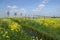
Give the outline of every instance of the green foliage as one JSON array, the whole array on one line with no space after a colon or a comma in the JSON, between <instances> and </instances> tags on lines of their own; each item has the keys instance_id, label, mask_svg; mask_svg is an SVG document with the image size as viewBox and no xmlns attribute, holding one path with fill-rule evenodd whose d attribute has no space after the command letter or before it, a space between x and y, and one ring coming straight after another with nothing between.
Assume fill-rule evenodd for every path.
<instances>
[{"instance_id":1,"label":"green foliage","mask_svg":"<svg viewBox=\"0 0 60 40\"><path fill-rule=\"evenodd\" d=\"M31 40L32 39L31 36L26 33L25 33L23 29L19 29L22 30L17 32L16 30L14 30L12 31L9 27L9 22L8 24L9 21L12 22L10 21L14 22L14 21L7 19L1 19L0 24L0 40ZM15 23L16 23L16 22L15 21Z\"/></svg>"},{"instance_id":2,"label":"green foliage","mask_svg":"<svg viewBox=\"0 0 60 40\"><path fill-rule=\"evenodd\" d=\"M41 36L41 32L42 32L42 34L44 34L45 36L44 37L46 37L47 36L47 39L49 35L51 35L54 36L54 38L57 38L57 40L60 40L60 27L57 27L57 28L52 27L51 23L50 25L48 25L48 27L46 25L44 25L44 23L39 23L39 22L37 22L37 20L31 20L31 19L28 20L26 19L26 20L24 18L3 18L3 19L0 19L0 31L1 33L0 33L0 40L32 40L32 38L33 36L30 33L33 33L34 34L34 33L38 33L39 38ZM20 31L17 32L16 30L13 30L13 31L9 27L10 24L12 24L12 22L16 23L22 27L19 27ZM10 21L11 23L9 24ZM22 26L22 25L24 25ZM28 31L26 32L26 31ZM13 27L13 26L12 26ZM18 27L18 26L17 27ZM33 30L33 31L32 30ZM46 33L47 33L47 34ZM45 34L46 34L46 35ZM39 35L40 35L40 36Z\"/></svg>"}]
</instances>

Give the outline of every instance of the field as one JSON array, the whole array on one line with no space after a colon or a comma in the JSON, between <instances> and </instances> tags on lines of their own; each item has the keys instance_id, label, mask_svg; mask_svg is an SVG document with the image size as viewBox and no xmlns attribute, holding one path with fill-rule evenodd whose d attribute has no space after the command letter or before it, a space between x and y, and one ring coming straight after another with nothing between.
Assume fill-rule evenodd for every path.
<instances>
[{"instance_id":1,"label":"field","mask_svg":"<svg viewBox=\"0 0 60 40\"><path fill-rule=\"evenodd\" d=\"M32 39L37 40L49 40L49 39L52 40L60 40L60 18L0 18L0 40L34 40ZM51 38L52 39L50 39L50 38Z\"/></svg>"}]
</instances>

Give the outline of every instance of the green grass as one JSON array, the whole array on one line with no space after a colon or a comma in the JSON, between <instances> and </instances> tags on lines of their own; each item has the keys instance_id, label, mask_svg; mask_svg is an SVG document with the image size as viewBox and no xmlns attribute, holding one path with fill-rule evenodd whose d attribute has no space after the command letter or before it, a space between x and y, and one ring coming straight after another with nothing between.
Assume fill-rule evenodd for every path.
<instances>
[{"instance_id":1,"label":"green grass","mask_svg":"<svg viewBox=\"0 0 60 40\"><path fill-rule=\"evenodd\" d=\"M58 40L60 40L60 25L57 25L60 23L59 19L60 21L60 18L45 18L47 19L41 18L34 19L30 18L32 19L27 18L29 19L19 18L0 18L0 33L1 31L0 36L0 40L32 40L32 38L33 36L29 34L32 29L34 33L35 31L35 33L38 32L38 37L40 33L41 36L42 34L46 36L45 37L47 36L48 39L49 36L57 39ZM8 26L12 23L13 23L13 22L18 24L19 25L20 25L19 29L21 30L17 32L16 30L10 30L12 29ZM46 22L48 25L47 27L45 24ZM25 31L29 31L29 33L27 32ZM56 26L53 25L57 24L56 25ZM51 22L52 21L54 22ZM17 25L17 27L18 27L18 26ZM25 26L25 27L24 28L24 26ZM18 30L18 29L17 28L17 30Z\"/></svg>"}]
</instances>

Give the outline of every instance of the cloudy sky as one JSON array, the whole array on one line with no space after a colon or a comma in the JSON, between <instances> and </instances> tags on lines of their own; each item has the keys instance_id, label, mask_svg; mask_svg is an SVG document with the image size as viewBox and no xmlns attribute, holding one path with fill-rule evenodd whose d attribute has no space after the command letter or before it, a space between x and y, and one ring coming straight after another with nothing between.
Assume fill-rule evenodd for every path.
<instances>
[{"instance_id":1,"label":"cloudy sky","mask_svg":"<svg viewBox=\"0 0 60 40\"><path fill-rule=\"evenodd\" d=\"M0 15L1 17L3 13L6 14L5 12L8 11L10 11L11 14L9 15L13 15L13 13L17 12L18 14L18 16L21 12L24 16L25 14L28 15L26 14L31 15L29 14L34 15L38 15L51 16L60 16L60 0L0 0Z\"/></svg>"}]
</instances>

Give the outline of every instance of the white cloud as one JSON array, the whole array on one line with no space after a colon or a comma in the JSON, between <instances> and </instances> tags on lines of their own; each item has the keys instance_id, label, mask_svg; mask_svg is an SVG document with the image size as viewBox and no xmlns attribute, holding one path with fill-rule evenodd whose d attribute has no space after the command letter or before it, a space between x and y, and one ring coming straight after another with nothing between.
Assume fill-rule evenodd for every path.
<instances>
[{"instance_id":1,"label":"white cloud","mask_svg":"<svg viewBox=\"0 0 60 40\"><path fill-rule=\"evenodd\" d=\"M13 5L8 5L7 7L11 9L19 8L17 6Z\"/></svg>"},{"instance_id":2,"label":"white cloud","mask_svg":"<svg viewBox=\"0 0 60 40\"><path fill-rule=\"evenodd\" d=\"M38 5L39 6L35 9L31 11L34 13L39 13L46 5L47 2L48 4L48 0L44 0L43 2L42 0L42 3Z\"/></svg>"},{"instance_id":3,"label":"white cloud","mask_svg":"<svg viewBox=\"0 0 60 40\"><path fill-rule=\"evenodd\" d=\"M43 4L41 4L37 7L44 7L46 5Z\"/></svg>"},{"instance_id":4,"label":"white cloud","mask_svg":"<svg viewBox=\"0 0 60 40\"><path fill-rule=\"evenodd\" d=\"M17 8L19 7L14 5L12 6L8 5L7 7L11 15L12 13L14 16L15 11L17 14L17 16L20 16L21 12L23 15L21 16L25 16L26 12L27 13L29 12L24 8Z\"/></svg>"},{"instance_id":5,"label":"white cloud","mask_svg":"<svg viewBox=\"0 0 60 40\"><path fill-rule=\"evenodd\" d=\"M45 0L41 2L45 4L48 3L49 0Z\"/></svg>"},{"instance_id":6,"label":"white cloud","mask_svg":"<svg viewBox=\"0 0 60 40\"><path fill-rule=\"evenodd\" d=\"M32 11L34 12L38 12L43 8L46 6L44 4L40 4L35 10Z\"/></svg>"},{"instance_id":7,"label":"white cloud","mask_svg":"<svg viewBox=\"0 0 60 40\"><path fill-rule=\"evenodd\" d=\"M10 12L14 12L21 13L25 13L27 11L23 8L18 8L18 6L14 5L8 5L7 7Z\"/></svg>"}]
</instances>

